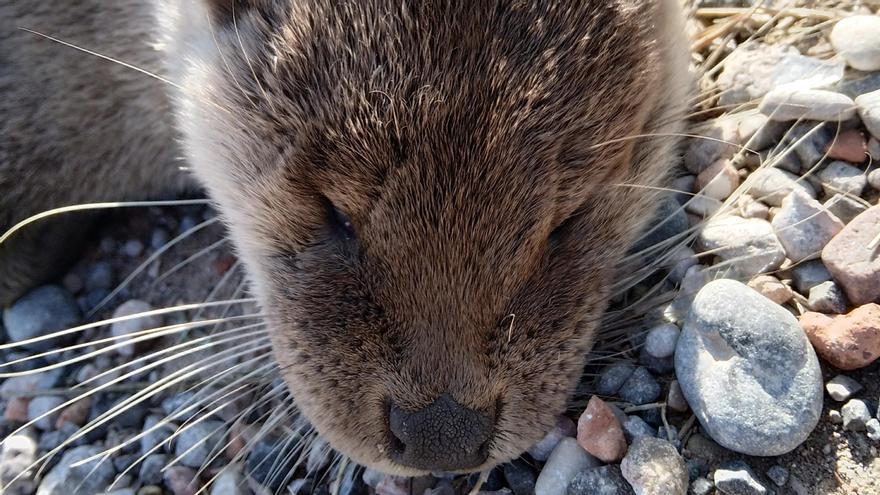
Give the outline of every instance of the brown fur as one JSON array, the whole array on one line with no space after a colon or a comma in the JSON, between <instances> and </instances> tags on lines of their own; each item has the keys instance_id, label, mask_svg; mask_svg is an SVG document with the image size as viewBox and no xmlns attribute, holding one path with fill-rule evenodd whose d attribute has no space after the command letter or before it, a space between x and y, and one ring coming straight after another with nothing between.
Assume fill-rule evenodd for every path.
<instances>
[{"instance_id":1,"label":"brown fur","mask_svg":"<svg viewBox=\"0 0 880 495\"><path fill-rule=\"evenodd\" d=\"M416 411L446 392L462 405L497 416L487 467L517 456L552 426L576 383L615 275L613 268L647 217L655 194L625 185L660 186L670 171L676 140L667 136L614 140L644 133L677 133L687 90L686 61L674 0L632 0L460 2L217 0L206 6L165 1L160 17L168 74L177 84L175 112L186 155L222 212L272 328L274 353L299 407L333 446L362 463L393 473L415 474L389 459L388 404ZM135 197L134 191L97 184L89 191L73 185L86 163L102 163L89 176L118 182L124 176L147 196L169 184L137 177L164 164L167 154L156 151L145 161L136 145L123 157L118 149L58 149L55 162L30 151L67 143L73 137L47 137L38 114L11 129L28 134L31 144L24 152L4 144L0 173L9 180L28 161L72 164L37 174L42 180L14 180L22 215L63 202L99 199L94 194ZM90 78L112 99L119 86L132 90L131 78L155 90L157 83L18 33L3 48L54 51L52 61L75 56L112 74ZM96 90L80 79L57 113L90 104ZM56 35L105 52L100 38L61 32ZM349 239L333 220L333 207L350 218L356 234ZM45 51L21 55L54 71ZM29 198L69 183L49 202ZM0 14L32 2L0 3ZM123 136L100 143L109 147L132 138ZM141 60L136 52L117 54L126 61ZM160 131L159 150L172 148ZM10 103L0 96L4 120ZM57 80L72 78L58 68ZM113 129L131 118L122 114Z\"/></svg>"}]
</instances>

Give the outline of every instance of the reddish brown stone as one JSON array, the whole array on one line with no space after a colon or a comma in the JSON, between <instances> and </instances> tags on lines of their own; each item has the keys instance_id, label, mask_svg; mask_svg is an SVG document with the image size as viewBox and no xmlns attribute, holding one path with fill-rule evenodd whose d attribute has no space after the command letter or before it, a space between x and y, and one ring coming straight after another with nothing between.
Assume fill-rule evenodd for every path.
<instances>
[{"instance_id":1,"label":"reddish brown stone","mask_svg":"<svg viewBox=\"0 0 880 495\"><path fill-rule=\"evenodd\" d=\"M627 450L627 446L621 425L608 405L597 396L593 396L589 401L586 409L579 419L577 427L577 441L586 451L604 462L616 462L622 459Z\"/></svg>"},{"instance_id":2,"label":"reddish brown stone","mask_svg":"<svg viewBox=\"0 0 880 495\"><path fill-rule=\"evenodd\" d=\"M862 368L872 363L880 357L880 305L872 303L857 308L848 314L833 318L816 313L806 313L800 317L801 326L819 355L835 367L844 370L852 370Z\"/></svg>"},{"instance_id":3,"label":"reddish brown stone","mask_svg":"<svg viewBox=\"0 0 880 495\"><path fill-rule=\"evenodd\" d=\"M56 420L55 428L60 429L64 424L69 423L79 426L83 426L88 419L92 401L91 397L86 397L79 400L63 409Z\"/></svg>"},{"instance_id":4,"label":"reddish brown stone","mask_svg":"<svg viewBox=\"0 0 880 495\"><path fill-rule=\"evenodd\" d=\"M4 414L5 421L16 423L23 423L28 421L28 409L29 399L22 397L15 397L8 400Z\"/></svg>"},{"instance_id":5,"label":"reddish brown stone","mask_svg":"<svg viewBox=\"0 0 880 495\"><path fill-rule=\"evenodd\" d=\"M857 305L880 301L880 246L871 246L880 234L880 205L870 208L857 216L822 249L822 261L834 278L844 289L850 302Z\"/></svg>"},{"instance_id":6,"label":"reddish brown stone","mask_svg":"<svg viewBox=\"0 0 880 495\"><path fill-rule=\"evenodd\" d=\"M840 133L835 141L830 142L826 150L830 158L855 163L863 163L867 157L868 148L865 136L857 130L853 129Z\"/></svg>"}]
</instances>

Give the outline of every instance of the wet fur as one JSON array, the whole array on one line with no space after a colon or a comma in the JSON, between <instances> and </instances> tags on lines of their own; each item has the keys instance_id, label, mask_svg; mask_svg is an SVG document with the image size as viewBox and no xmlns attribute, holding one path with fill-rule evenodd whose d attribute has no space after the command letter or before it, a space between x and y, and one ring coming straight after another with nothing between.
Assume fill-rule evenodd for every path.
<instances>
[{"instance_id":1,"label":"wet fur","mask_svg":"<svg viewBox=\"0 0 880 495\"><path fill-rule=\"evenodd\" d=\"M218 205L270 323L274 353L299 407L333 446L359 462L396 474L416 474L390 461L385 416L390 403L415 411L447 392L460 403L498 418L487 467L517 456L552 426L574 388L616 274L613 268L648 217L655 195L649 190L624 185L662 186L672 168L677 140L669 136L619 139L641 134L679 132L689 83L678 9L672 1L497 2L273 1L158 2L158 30L150 31L149 2L125 0L108 24L103 2L78 2L80 22L51 9L27 15L31 2L0 2L2 65L12 65L11 76L0 75L0 132L1 231L20 218L47 208L84 201L148 198L178 189L186 181L174 168L175 144L166 115L170 95L184 155ZM0 298L5 304L46 274L32 268L34 253L52 257L39 241L0 246L0 282ZM14 29L20 24L167 75L180 89ZM357 235L347 239L334 225L331 204L351 218ZM56 135L42 128L50 120L60 124ZM95 104L122 109L107 116ZM104 37L119 30L118 39L108 44ZM58 92L44 103L39 94ZM24 136L26 147L8 136Z\"/></svg>"}]
</instances>

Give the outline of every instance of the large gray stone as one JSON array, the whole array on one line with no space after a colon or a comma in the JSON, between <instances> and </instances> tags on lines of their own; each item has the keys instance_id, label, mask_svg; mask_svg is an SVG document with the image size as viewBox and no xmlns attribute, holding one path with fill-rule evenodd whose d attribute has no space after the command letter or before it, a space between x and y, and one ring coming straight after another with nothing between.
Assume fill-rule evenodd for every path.
<instances>
[{"instance_id":1,"label":"large gray stone","mask_svg":"<svg viewBox=\"0 0 880 495\"><path fill-rule=\"evenodd\" d=\"M713 219L706 223L698 238L699 245L704 251L708 251L721 258L726 263L718 268L721 273L727 272L747 277L776 269L783 263L785 256L782 246L776 236L770 223L760 219L744 219L740 217L728 215Z\"/></svg>"},{"instance_id":2,"label":"large gray stone","mask_svg":"<svg viewBox=\"0 0 880 495\"><path fill-rule=\"evenodd\" d=\"M733 280L717 280L706 285L695 298L677 345L675 357L676 374L685 397L705 430L716 442L734 451L750 455L765 456L781 455L792 450L805 440L819 420L822 406L822 375L816 355L794 316L747 286Z\"/></svg>"},{"instance_id":3,"label":"large gray stone","mask_svg":"<svg viewBox=\"0 0 880 495\"><path fill-rule=\"evenodd\" d=\"M633 442L621 463L621 469L623 476L630 484L637 495L686 495L689 481L687 469L684 461L671 443L659 439L650 437L638 437Z\"/></svg>"},{"instance_id":4,"label":"large gray stone","mask_svg":"<svg viewBox=\"0 0 880 495\"><path fill-rule=\"evenodd\" d=\"M11 342L20 342L50 334L54 332L75 326L80 323L81 313L75 299L63 288L53 285L47 285L35 289L19 299L3 312L3 322L8 336ZM30 343L23 346L34 351L47 351L71 340L70 335L61 338L51 339Z\"/></svg>"}]
</instances>

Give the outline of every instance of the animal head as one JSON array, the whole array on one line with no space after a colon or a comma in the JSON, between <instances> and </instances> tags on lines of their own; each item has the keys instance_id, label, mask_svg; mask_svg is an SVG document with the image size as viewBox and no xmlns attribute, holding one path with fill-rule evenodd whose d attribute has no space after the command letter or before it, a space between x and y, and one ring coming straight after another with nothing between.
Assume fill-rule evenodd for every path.
<instances>
[{"instance_id":1,"label":"animal head","mask_svg":"<svg viewBox=\"0 0 880 495\"><path fill-rule=\"evenodd\" d=\"M633 138L643 128L656 93L658 54L641 2L453 2L193 1L168 31L181 56L168 70L179 83L179 122L189 159L221 209L270 325L274 356L299 408L332 446L361 463L394 474L481 470L519 455L552 427L577 382L599 318L605 308L614 267L640 225L651 194L615 183L657 183L667 162L658 156L657 164L633 163Z\"/></svg>"}]
</instances>

